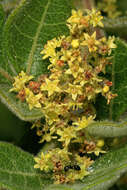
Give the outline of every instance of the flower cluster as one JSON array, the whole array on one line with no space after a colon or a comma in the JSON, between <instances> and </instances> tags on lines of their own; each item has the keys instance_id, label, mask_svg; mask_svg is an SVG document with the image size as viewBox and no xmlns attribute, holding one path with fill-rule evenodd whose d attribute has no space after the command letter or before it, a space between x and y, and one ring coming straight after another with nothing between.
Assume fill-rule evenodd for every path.
<instances>
[{"instance_id":1,"label":"flower cluster","mask_svg":"<svg viewBox=\"0 0 127 190\"><path fill-rule=\"evenodd\" d=\"M93 160L92 155L98 156L100 152L105 153L102 149L104 145L103 139L95 139L91 137L86 133L85 128L92 122L96 115L93 103L97 95L102 94L107 100L108 105L111 99L117 95L112 94L109 87L112 86L112 82L103 77L102 74L106 72L106 66L111 64L111 55L112 49L116 48L114 41L115 37L110 37L107 39L104 37L100 38L97 36L96 27L103 27L102 18L103 18L99 12L94 9L91 11L86 10L84 13L80 10L76 11L72 9L72 16L67 21L67 25L70 31L70 36L61 36L48 41L41 53L43 55L43 59L49 60L51 64L48 67L50 74L42 75L35 82L32 76L28 76L23 71L15 78L14 87L10 90L18 93L17 97L21 100L27 102L30 110L34 108L39 108L42 110L44 117L44 123L39 120L32 125L37 128L37 133L41 138L40 142L47 142L58 141L60 146L48 151L44 155L43 151L39 156L35 158L36 164L34 167L46 172L53 171L56 183L61 183L73 181L77 179L81 179L88 174L87 168L92 164Z\"/></svg>"},{"instance_id":2,"label":"flower cluster","mask_svg":"<svg viewBox=\"0 0 127 190\"><path fill-rule=\"evenodd\" d=\"M121 15L121 12L119 11L117 11L117 5L116 4L117 0L100 0L102 1L98 3L98 6L100 10L107 14L108 17L113 19Z\"/></svg>"}]
</instances>

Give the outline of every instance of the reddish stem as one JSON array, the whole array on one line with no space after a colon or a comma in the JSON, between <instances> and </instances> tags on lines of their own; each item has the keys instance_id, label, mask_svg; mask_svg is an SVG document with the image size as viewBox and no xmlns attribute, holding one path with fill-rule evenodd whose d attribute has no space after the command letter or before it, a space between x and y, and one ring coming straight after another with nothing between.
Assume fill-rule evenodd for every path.
<instances>
[{"instance_id":1,"label":"reddish stem","mask_svg":"<svg viewBox=\"0 0 127 190\"><path fill-rule=\"evenodd\" d=\"M94 6L94 0L82 0L84 8L86 9L90 9L91 10Z\"/></svg>"}]
</instances>

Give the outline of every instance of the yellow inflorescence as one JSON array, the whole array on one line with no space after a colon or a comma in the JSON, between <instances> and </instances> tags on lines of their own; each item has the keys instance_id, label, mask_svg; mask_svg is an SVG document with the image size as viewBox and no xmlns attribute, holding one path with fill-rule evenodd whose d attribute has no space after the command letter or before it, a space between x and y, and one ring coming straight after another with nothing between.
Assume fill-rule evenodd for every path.
<instances>
[{"instance_id":1,"label":"yellow inflorescence","mask_svg":"<svg viewBox=\"0 0 127 190\"><path fill-rule=\"evenodd\" d=\"M105 152L102 148L104 144L103 139L97 141L90 137L85 132L85 128L95 119L95 110L93 106L93 103L97 95L100 93L106 98L108 103L115 95L111 94L110 87L112 83L105 78L98 75L105 72L106 65L111 64L110 56L112 49L116 48L114 37L104 38L98 38L96 31L96 27L99 26L103 27L102 18L100 12L94 9L91 11L86 10L84 13L80 10L76 11L72 9L72 16L66 21L70 31L70 36L61 36L48 41L41 52L43 59L46 59L50 61L50 65L48 67L50 74L40 76L37 81L33 81L33 76L29 76L22 71L14 80L13 89L9 90L18 93L17 97L23 101L26 101L30 109L37 108L41 109L45 118L45 122L37 121L32 126L37 128L37 134L41 137L40 142L49 142L53 140L59 142L62 148L55 148L45 153L41 153L41 155L35 158L36 165L34 167L46 172L53 171L54 173L53 177L56 183L72 182L77 179L81 179L88 174L87 168L94 162L86 156L81 158L79 154L95 153L95 156Z\"/></svg>"}]
</instances>

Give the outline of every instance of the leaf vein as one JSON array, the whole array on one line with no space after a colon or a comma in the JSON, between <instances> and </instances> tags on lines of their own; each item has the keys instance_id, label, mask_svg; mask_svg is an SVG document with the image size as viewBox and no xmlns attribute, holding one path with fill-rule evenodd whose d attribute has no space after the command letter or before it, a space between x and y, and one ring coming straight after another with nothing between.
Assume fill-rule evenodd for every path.
<instances>
[{"instance_id":1,"label":"leaf vein","mask_svg":"<svg viewBox=\"0 0 127 190\"><path fill-rule=\"evenodd\" d=\"M44 25L48 26L61 25L65 24L65 22L62 22L58 23L49 23L51 24L47 23L44 23Z\"/></svg>"},{"instance_id":2,"label":"leaf vein","mask_svg":"<svg viewBox=\"0 0 127 190\"><path fill-rule=\"evenodd\" d=\"M39 24L39 21L33 18L32 19L32 15L31 17L28 13L26 13L27 17L28 17L33 21L38 24Z\"/></svg>"},{"instance_id":3,"label":"leaf vein","mask_svg":"<svg viewBox=\"0 0 127 190\"><path fill-rule=\"evenodd\" d=\"M27 38L32 39L33 39L33 37L26 34L19 29L19 26L18 28L16 24L13 24L17 31L22 35Z\"/></svg>"},{"instance_id":4,"label":"leaf vein","mask_svg":"<svg viewBox=\"0 0 127 190\"><path fill-rule=\"evenodd\" d=\"M33 60L33 56L37 45L37 41L41 30L43 26L44 22L48 9L51 2L51 0L48 0L48 2L45 8L45 10L43 14L41 19L40 24L37 29L36 35L35 35L32 47L28 58L28 63L26 71L28 75L30 72Z\"/></svg>"}]
</instances>

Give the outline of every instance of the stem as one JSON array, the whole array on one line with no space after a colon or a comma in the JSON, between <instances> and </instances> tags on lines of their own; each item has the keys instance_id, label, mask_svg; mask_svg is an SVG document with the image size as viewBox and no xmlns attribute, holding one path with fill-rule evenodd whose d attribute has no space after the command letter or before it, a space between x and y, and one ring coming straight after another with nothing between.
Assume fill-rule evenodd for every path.
<instances>
[{"instance_id":1,"label":"stem","mask_svg":"<svg viewBox=\"0 0 127 190\"><path fill-rule=\"evenodd\" d=\"M14 80L12 76L11 76L5 71L1 68L0 69L0 74L7 79L12 82L14 82Z\"/></svg>"},{"instance_id":2,"label":"stem","mask_svg":"<svg viewBox=\"0 0 127 190\"><path fill-rule=\"evenodd\" d=\"M82 0L83 6L86 10L87 9L91 10L94 6L95 5L94 0Z\"/></svg>"}]
</instances>

